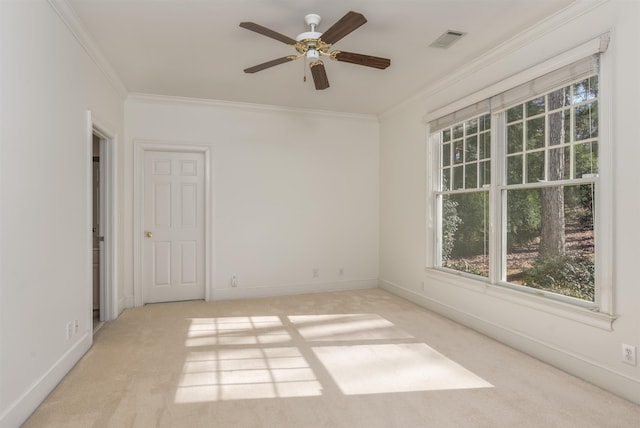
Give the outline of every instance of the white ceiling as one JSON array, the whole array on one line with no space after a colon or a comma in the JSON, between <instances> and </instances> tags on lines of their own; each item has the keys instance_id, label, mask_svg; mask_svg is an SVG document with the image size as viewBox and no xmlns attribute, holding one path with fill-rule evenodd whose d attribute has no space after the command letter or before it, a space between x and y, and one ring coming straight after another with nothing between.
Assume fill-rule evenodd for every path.
<instances>
[{"instance_id":1,"label":"white ceiling","mask_svg":"<svg viewBox=\"0 0 640 428\"><path fill-rule=\"evenodd\" d=\"M231 101L378 115L399 104L455 70L550 15L568 6L572 0L271 0L66 0L101 52L130 92ZM368 22L335 44L336 49L390 58L391 66L384 71L325 59L325 66L331 87L317 92L307 70L307 83L303 82L304 60L282 64L254 74L245 74L242 69L296 52L292 47L238 26L241 21L252 21L293 38L307 29L303 16L317 12L323 19L316 31L322 32L350 10L362 13ZM458 30L468 34L446 50L432 48L428 45L447 30Z\"/></svg>"}]
</instances>

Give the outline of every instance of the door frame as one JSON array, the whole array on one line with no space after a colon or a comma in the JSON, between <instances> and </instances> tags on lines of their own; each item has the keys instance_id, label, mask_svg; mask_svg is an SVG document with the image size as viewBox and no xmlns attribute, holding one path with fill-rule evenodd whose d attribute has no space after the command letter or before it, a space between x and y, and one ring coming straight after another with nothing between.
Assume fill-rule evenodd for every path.
<instances>
[{"instance_id":1,"label":"door frame","mask_svg":"<svg viewBox=\"0 0 640 428\"><path fill-rule=\"evenodd\" d=\"M200 153L204 155L204 242L205 252L204 256L205 264L205 301L212 301L212 274L214 258L213 253L213 227L212 208L213 204L211 172L211 148L207 146L194 144L183 144L176 142L167 142L152 140L142 140L138 139L133 141L134 155L134 166L133 213L134 217L133 226L133 269L134 291L134 307L144 306L143 291L143 269L142 264L144 260L143 240L144 226L144 187L145 169L144 160L146 152Z\"/></svg>"},{"instance_id":2,"label":"door frame","mask_svg":"<svg viewBox=\"0 0 640 428\"><path fill-rule=\"evenodd\" d=\"M100 321L110 321L118 318L118 304L117 287L115 287L115 279L117 275L116 256L117 243L116 222L117 215L116 196L116 148L117 134L111 131L109 127L95 117L92 112L88 110L87 149L88 153L87 168L89 172L88 186L88 212L87 219L89 232L93 228L92 215L92 208L93 193L92 189L93 135L99 136L100 142L100 207L99 218L101 219L99 232L105 239L100 245ZM93 248L92 237L90 233L87 253L88 257L88 271L92 271L93 260L92 256ZM93 316L93 286L89 295L89 305L92 320ZM92 285L93 281L92 277L88 284Z\"/></svg>"}]
</instances>

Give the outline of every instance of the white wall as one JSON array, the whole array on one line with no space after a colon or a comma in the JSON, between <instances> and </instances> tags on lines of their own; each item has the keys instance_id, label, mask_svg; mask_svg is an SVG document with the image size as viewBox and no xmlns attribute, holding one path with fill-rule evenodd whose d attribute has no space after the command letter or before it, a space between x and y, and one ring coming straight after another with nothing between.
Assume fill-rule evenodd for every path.
<instances>
[{"instance_id":1,"label":"white wall","mask_svg":"<svg viewBox=\"0 0 640 428\"><path fill-rule=\"evenodd\" d=\"M640 154L637 100L640 95L640 59L638 54L640 7L638 1L613 1L607 2L579 2L554 18L544 22L493 52L491 61L470 63L468 69L443 84L428 88L419 96L383 116L381 123L381 197L381 252L380 273L382 286L540 358L640 404L640 369L621 362L621 343L640 346L640 290L638 286L637 247L640 237L637 215L639 210L637 164ZM615 320L611 331L545 311L542 306L520 304L479 286L464 286L454 279L450 284L425 270L426 247L433 244L425 242L425 226L428 222L425 199L426 157L426 125L421 122L426 114L469 95L597 36L612 29L609 53L613 61L613 91L614 239Z\"/></svg>"},{"instance_id":2,"label":"white wall","mask_svg":"<svg viewBox=\"0 0 640 428\"><path fill-rule=\"evenodd\" d=\"M4 1L0 2L1 105L0 162L0 427L16 427L27 417L91 345L91 280L89 244L90 240L89 168L91 145L87 138L87 110L92 110L114 133L123 134L123 99L103 76L54 10L46 1ZM78 319L79 329L70 339L66 339L66 324Z\"/></svg>"},{"instance_id":3,"label":"white wall","mask_svg":"<svg viewBox=\"0 0 640 428\"><path fill-rule=\"evenodd\" d=\"M379 160L378 121L373 117L293 110L237 104L132 95L126 102L126 124L127 190L132 191L133 158L134 145L139 141L209 146L212 157L214 255L210 261L213 272L213 299L251 297L378 286L378 164ZM132 242L127 241L126 258L127 293L129 304L133 302ZM126 217L125 226L128 237L133 226L133 217ZM233 273L238 274L239 286L231 289L230 278ZM127 196L126 214L133 213L132 199ZM314 268L320 272L316 279L312 275Z\"/></svg>"}]
</instances>

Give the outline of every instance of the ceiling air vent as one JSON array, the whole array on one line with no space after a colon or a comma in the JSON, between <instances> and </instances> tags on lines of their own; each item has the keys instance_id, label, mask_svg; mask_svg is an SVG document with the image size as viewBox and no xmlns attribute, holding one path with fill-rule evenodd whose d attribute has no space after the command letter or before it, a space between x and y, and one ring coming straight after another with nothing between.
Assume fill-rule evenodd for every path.
<instances>
[{"instance_id":1,"label":"ceiling air vent","mask_svg":"<svg viewBox=\"0 0 640 428\"><path fill-rule=\"evenodd\" d=\"M444 49L448 48L466 34L466 33L454 30L448 30L444 33L428 46Z\"/></svg>"}]
</instances>

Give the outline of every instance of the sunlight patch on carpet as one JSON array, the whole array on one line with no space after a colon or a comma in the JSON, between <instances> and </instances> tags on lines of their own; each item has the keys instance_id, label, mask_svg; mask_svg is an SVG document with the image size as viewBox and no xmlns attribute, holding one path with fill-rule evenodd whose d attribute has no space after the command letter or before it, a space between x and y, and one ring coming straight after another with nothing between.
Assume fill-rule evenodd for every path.
<instances>
[{"instance_id":1,"label":"sunlight patch on carpet","mask_svg":"<svg viewBox=\"0 0 640 428\"><path fill-rule=\"evenodd\" d=\"M283 326L282 321L276 316L251 316L245 317L201 318L192 319L185 343L186 347L195 347L219 345L252 345L269 344L290 342L291 338Z\"/></svg>"},{"instance_id":2,"label":"sunlight patch on carpet","mask_svg":"<svg viewBox=\"0 0 640 428\"><path fill-rule=\"evenodd\" d=\"M175 397L175 403L190 403L248 399L320 396L322 388L313 371L298 349L294 347L283 347L273 348L222 349L190 353L185 363Z\"/></svg>"},{"instance_id":3,"label":"sunlight patch on carpet","mask_svg":"<svg viewBox=\"0 0 640 428\"><path fill-rule=\"evenodd\" d=\"M481 388L493 387L488 382L433 349L380 315L379 314L339 314L202 318L190 319L190 326L186 335L185 346L189 351L185 360L175 395L175 403L191 403L236 400L321 396L324 388L339 388L344 395L355 395Z\"/></svg>"},{"instance_id":4,"label":"sunlight patch on carpet","mask_svg":"<svg viewBox=\"0 0 640 428\"><path fill-rule=\"evenodd\" d=\"M411 344L384 344L341 346L322 346L312 347L313 351L345 395L426 391L483 388L494 387L470 371L439 353L424 343L413 343Z\"/></svg>"},{"instance_id":5,"label":"sunlight patch on carpet","mask_svg":"<svg viewBox=\"0 0 640 428\"><path fill-rule=\"evenodd\" d=\"M289 316L288 318L303 338L309 341L331 341L364 340L405 339L410 339L414 337L378 314L332 314L328 315L305 315Z\"/></svg>"}]
</instances>

